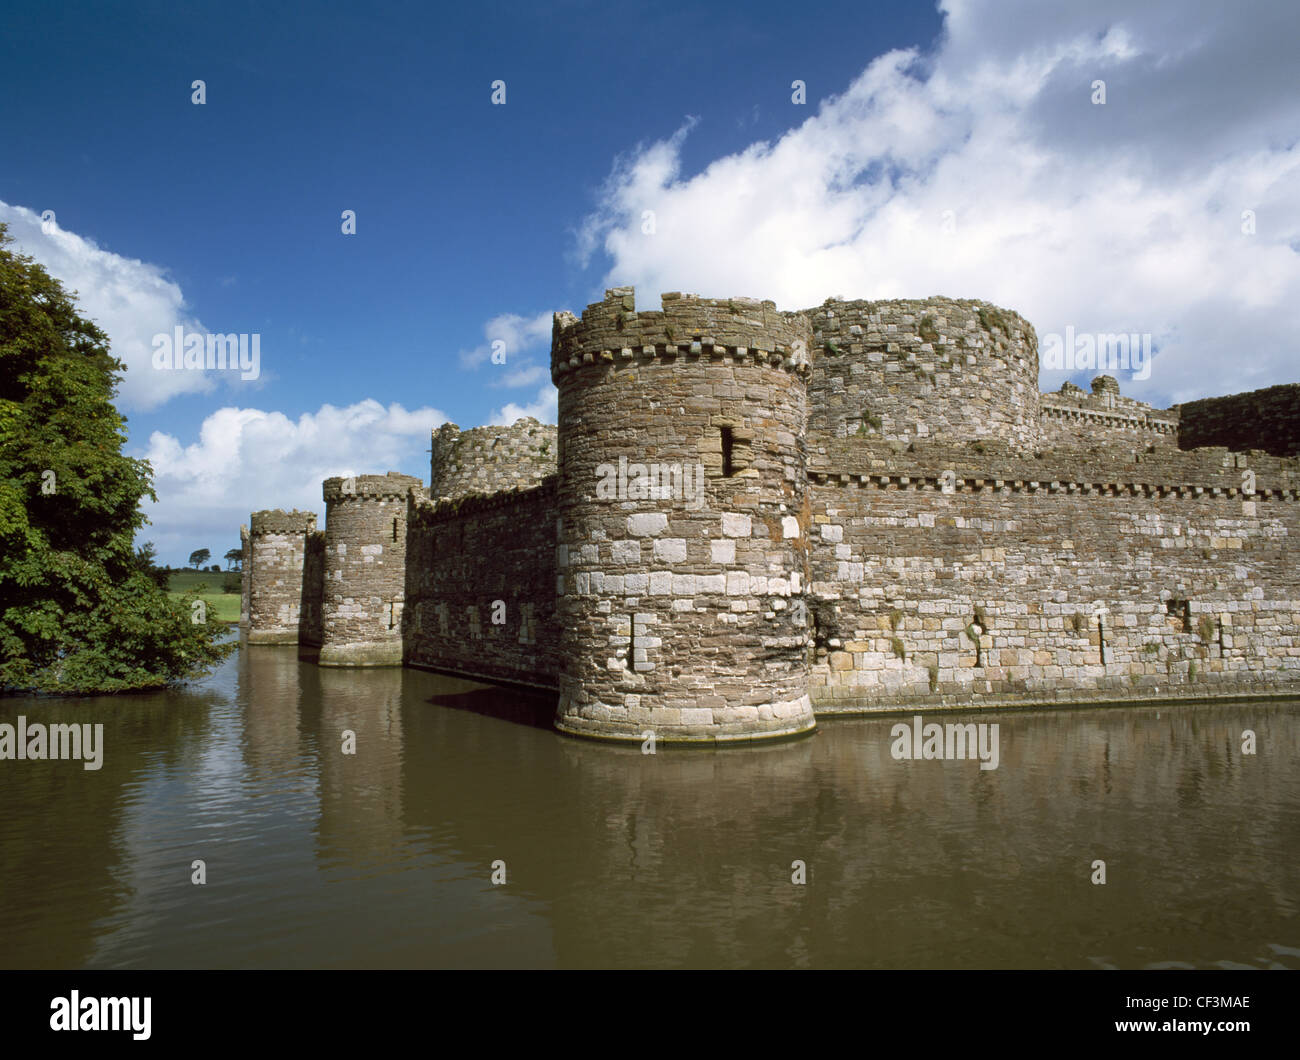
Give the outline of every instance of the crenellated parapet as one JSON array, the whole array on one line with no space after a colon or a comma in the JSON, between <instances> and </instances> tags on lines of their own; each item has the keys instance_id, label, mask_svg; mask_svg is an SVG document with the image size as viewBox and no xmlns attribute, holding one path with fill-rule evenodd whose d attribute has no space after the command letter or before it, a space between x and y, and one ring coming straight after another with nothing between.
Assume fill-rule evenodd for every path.
<instances>
[{"instance_id":1,"label":"crenellated parapet","mask_svg":"<svg viewBox=\"0 0 1300 1060\"><path fill-rule=\"evenodd\" d=\"M662 310L637 311L632 287L607 289L605 300L588 306L579 319L568 313L555 314L551 359L552 379L557 383L565 375L591 365L619 364L627 368L652 363L755 365L785 369L803 376L808 370L809 329L802 315L778 312L774 302L749 298L709 299L673 291L661 296Z\"/></svg>"},{"instance_id":2,"label":"crenellated parapet","mask_svg":"<svg viewBox=\"0 0 1300 1060\"><path fill-rule=\"evenodd\" d=\"M315 530L317 517L315 513L295 510L288 511L276 509L253 512L250 517L250 527L249 532L251 536L286 534L304 534Z\"/></svg>"},{"instance_id":3,"label":"crenellated parapet","mask_svg":"<svg viewBox=\"0 0 1300 1060\"><path fill-rule=\"evenodd\" d=\"M321 485L327 510L324 550L320 665L345 666L401 665L403 653L401 627L405 587L406 527L409 492L422 486L418 478L393 473L329 478Z\"/></svg>"},{"instance_id":4,"label":"crenellated parapet","mask_svg":"<svg viewBox=\"0 0 1300 1060\"><path fill-rule=\"evenodd\" d=\"M1040 402L1042 424L1041 445L1045 448L1075 447L1086 449L1101 445L1114 445L1118 439L1126 438L1136 446L1177 446L1179 436L1179 413L1177 409L1159 410L1150 405L1121 395L1118 381L1110 375L1098 375L1092 382L1091 393L1067 381L1058 392L1041 394Z\"/></svg>"}]
</instances>

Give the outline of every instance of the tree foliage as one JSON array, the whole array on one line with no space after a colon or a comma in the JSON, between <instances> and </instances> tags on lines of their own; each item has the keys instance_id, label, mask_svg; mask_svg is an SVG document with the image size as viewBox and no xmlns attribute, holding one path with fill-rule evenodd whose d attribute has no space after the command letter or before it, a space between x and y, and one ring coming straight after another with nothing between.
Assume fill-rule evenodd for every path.
<instances>
[{"instance_id":1,"label":"tree foliage","mask_svg":"<svg viewBox=\"0 0 1300 1060\"><path fill-rule=\"evenodd\" d=\"M124 456L125 420L111 403L123 364L111 355L106 334L78 313L71 295L36 262L11 250L5 226L0 223L0 691L30 690L76 694L156 688L203 675L234 648L216 641L228 628L212 618L196 624L188 602L171 602L154 574L152 545L134 548L134 534L146 521L139 504L145 496L155 500L149 463Z\"/></svg>"}]
</instances>

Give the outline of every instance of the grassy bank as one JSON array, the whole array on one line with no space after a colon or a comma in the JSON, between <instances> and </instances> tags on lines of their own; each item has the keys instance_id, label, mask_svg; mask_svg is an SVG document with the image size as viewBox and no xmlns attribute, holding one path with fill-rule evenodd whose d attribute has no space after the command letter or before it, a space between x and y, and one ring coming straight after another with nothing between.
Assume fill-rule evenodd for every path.
<instances>
[{"instance_id":1,"label":"grassy bank","mask_svg":"<svg viewBox=\"0 0 1300 1060\"><path fill-rule=\"evenodd\" d=\"M227 574L223 572L180 571L171 573L167 589L171 598L180 601L187 592L202 586L199 594L210 614L220 621L231 623L238 623L240 608L240 595L238 591L232 593L222 592L222 586Z\"/></svg>"}]
</instances>

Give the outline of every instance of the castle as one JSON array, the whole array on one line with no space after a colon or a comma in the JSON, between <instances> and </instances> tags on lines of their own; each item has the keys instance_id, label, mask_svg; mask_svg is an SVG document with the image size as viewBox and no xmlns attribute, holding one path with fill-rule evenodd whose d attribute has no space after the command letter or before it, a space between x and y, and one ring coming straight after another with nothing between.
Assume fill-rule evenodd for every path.
<instances>
[{"instance_id":1,"label":"castle","mask_svg":"<svg viewBox=\"0 0 1300 1060\"><path fill-rule=\"evenodd\" d=\"M409 665L558 692L555 725L565 733L617 739L715 743L789 736L813 729L816 715L886 710L1300 695L1300 476L1300 384L1158 409L1122 396L1113 376L1040 394L1037 335L1021 316L977 300L841 301L802 312L779 312L773 302L663 294L661 310L638 311L632 288L614 288L581 315L555 314L550 369L558 391L558 427L531 420L463 431L449 423L433 432L429 485L397 473L325 480L325 532L311 512L259 511L243 529L243 621L249 643L318 644L320 666Z\"/></svg>"}]
</instances>

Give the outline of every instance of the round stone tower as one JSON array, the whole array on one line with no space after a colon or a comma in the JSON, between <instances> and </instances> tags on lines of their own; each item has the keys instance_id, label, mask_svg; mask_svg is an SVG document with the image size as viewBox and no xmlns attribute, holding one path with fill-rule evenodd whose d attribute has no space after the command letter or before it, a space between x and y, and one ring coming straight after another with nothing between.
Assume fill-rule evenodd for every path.
<instances>
[{"instance_id":1,"label":"round stone tower","mask_svg":"<svg viewBox=\"0 0 1300 1060\"><path fill-rule=\"evenodd\" d=\"M809 504L804 449L809 332L806 317L777 312L773 302L664 294L662 311L637 312L632 288L615 288L581 315L557 314L553 325L552 377L559 390L558 612L560 672L557 728L571 734L639 741L649 729L658 741L712 743L789 736L814 728L806 667Z\"/></svg>"},{"instance_id":2,"label":"round stone tower","mask_svg":"<svg viewBox=\"0 0 1300 1060\"><path fill-rule=\"evenodd\" d=\"M922 300L868 301L830 301L805 313L813 330L810 387L810 429L836 437L864 437L903 442L928 441L961 444L978 439L1030 452L1039 443L1040 423L1037 338L1033 327L1020 315L985 302L934 297Z\"/></svg>"},{"instance_id":3,"label":"round stone tower","mask_svg":"<svg viewBox=\"0 0 1300 1060\"><path fill-rule=\"evenodd\" d=\"M531 417L523 417L508 426L486 426L463 431L454 423L443 424L432 432L429 497L434 500L444 497L456 499L475 494L491 494L505 490L531 488L556 473L557 430L555 426L543 424Z\"/></svg>"},{"instance_id":4,"label":"round stone tower","mask_svg":"<svg viewBox=\"0 0 1300 1060\"><path fill-rule=\"evenodd\" d=\"M265 510L251 513L244 576L247 583L248 609L248 640L250 644L298 644L303 592L303 576L308 536L316 530L316 514L302 511Z\"/></svg>"},{"instance_id":5,"label":"round stone tower","mask_svg":"<svg viewBox=\"0 0 1300 1060\"><path fill-rule=\"evenodd\" d=\"M410 489L421 487L420 479L391 472L381 475L330 478L323 482L326 518L320 665L332 666L374 666L401 665L403 658L401 618L405 595L407 498Z\"/></svg>"}]
</instances>

